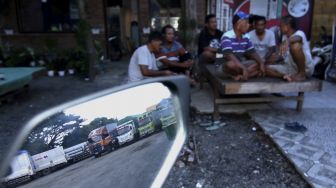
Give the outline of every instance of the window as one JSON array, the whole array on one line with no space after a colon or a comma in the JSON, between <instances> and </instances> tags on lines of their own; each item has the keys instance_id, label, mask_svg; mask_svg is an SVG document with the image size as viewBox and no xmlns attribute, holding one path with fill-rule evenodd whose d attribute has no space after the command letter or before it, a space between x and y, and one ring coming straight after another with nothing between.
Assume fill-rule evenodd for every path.
<instances>
[{"instance_id":1,"label":"window","mask_svg":"<svg viewBox=\"0 0 336 188\"><path fill-rule=\"evenodd\" d=\"M150 1L151 23L151 27L154 29L159 29L164 26L168 24L172 25L176 30L178 30L179 18L180 20L182 14L181 7L181 1L177 0L172 0L168 1L162 0L152 0Z\"/></svg>"},{"instance_id":2,"label":"window","mask_svg":"<svg viewBox=\"0 0 336 188\"><path fill-rule=\"evenodd\" d=\"M75 0L16 0L18 18L19 28L20 32L72 32L76 30L79 17L79 10Z\"/></svg>"}]
</instances>

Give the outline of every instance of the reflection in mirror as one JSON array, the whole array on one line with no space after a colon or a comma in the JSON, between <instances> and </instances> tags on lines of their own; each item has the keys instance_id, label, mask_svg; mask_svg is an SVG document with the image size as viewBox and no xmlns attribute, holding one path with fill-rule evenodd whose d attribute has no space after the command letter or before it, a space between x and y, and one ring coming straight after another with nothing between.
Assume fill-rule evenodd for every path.
<instances>
[{"instance_id":1,"label":"reflection in mirror","mask_svg":"<svg viewBox=\"0 0 336 188\"><path fill-rule=\"evenodd\" d=\"M101 97L92 100L72 107L57 113L38 124L30 134L12 162L6 177L2 179L2 183L6 185L25 187L94 187L99 186L112 187L149 187L156 176L175 138L177 127L176 107L169 89L160 83L153 83L136 87Z\"/></svg>"}]
</instances>

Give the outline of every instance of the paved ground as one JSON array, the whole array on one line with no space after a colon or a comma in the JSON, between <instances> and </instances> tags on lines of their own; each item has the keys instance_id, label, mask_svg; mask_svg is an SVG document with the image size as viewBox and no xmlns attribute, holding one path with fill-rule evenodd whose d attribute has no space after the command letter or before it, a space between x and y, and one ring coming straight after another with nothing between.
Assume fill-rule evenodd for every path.
<instances>
[{"instance_id":1,"label":"paved ground","mask_svg":"<svg viewBox=\"0 0 336 188\"><path fill-rule=\"evenodd\" d=\"M291 101L279 102L271 104L267 103L248 105L235 105L223 106L219 109L222 113L243 112L248 112L252 118L259 124L266 134L270 136L279 147L284 154L293 162L295 166L305 179L315 187L336 187L336 129L335 124L336 118L335 114L336 108L336 85L328 82L323 82L323 92L306 93L305 98L304 109L302 113L298 113L294 110L296 102ZM192 93L192 105L199 111L205 113L213 113L212 94L210 87L207 84L202 90L194 89ZM296 121L301 123L309 129L304 133L293 132L284 129L284 123Z\"/></svg>"}]
</instances>

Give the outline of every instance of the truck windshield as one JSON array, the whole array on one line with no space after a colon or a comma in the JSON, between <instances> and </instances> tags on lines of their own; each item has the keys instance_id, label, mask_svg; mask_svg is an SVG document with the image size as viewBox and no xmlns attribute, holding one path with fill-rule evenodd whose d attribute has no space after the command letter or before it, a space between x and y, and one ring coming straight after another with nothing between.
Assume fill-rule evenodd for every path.
<instances>
[{"instance_id":1,"label":"truck windshield","mask_svg":"<svg viewBox=\"0 0 336 188\"><path fill-rule=\"evenodd\" d=\"M119 136L120 135L121 135L126 133L130 131L131 129L131 127L129 126L123 126L125 127L121 127L119 130L119 127L117 131Z\"/></svg>"},{"instance_id":2,"label":"truck windshield","mask_svg":"<svg viewBox=\"0 0 336 188\"><path fill-rule=\"evenodd\" d=\"M172 108L166 108L162 110L162 115L161 113L162 117L165 117L173 115L173 113Z\"/></svg>"},{"instance_id":3,"label":"truck windshield","mask_svg":"<svg viewBox=\"0 0 336 188\"><path fill-rule=\"evenodd\" d=\"M139 125L145 125L151 122L151 118L149 117L144 117L146 118L139 119Z\"/></svg>"},{"instance_id":4,"label":"truck windshield","mask_svg":"<svg viewBox=\"0 0 336 188\"><path fill-rule=\"evenodd\" d=\"M98 142L102 140L102 137L100 136L95 136L91 137L93 141L94 142Z\"/></svg>"}]
</instances>

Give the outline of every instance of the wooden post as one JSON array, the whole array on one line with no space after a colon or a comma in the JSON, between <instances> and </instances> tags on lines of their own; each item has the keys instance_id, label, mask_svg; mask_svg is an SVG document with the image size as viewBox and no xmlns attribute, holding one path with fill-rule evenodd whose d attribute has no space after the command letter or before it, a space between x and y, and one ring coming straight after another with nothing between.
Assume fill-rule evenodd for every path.
<instances>
[{"instance_id":1,"label":"wooden post","mask_svg":"<svg viewBox=\"0 0 336 188\"><path fill-rule=\"evenodd\" d=\"M95 49L93 44L93 40L91 32L91 30L90 29L87 33L85 41L86 45L86 50L88 54L89 62L89 77L90 81L93 81L95 78L95 74L94 65L97 59L95 52ZM87 0L77 0L78 5L79 9L80 19L83 20L87 21L87 15L86 10Z\"/></svg>"},{"instance_id":2,"label":"wooden post","mask_svg":"<svg viewBox=\"0 0 336 188\"><path fill-rule=\"evenodd\" d=\"M218 90L218 87L214 86L212 87L213 89L213 98L214 96L213 101L214 108L213 117L213 121L216 121L220 119L219 110L219 105L216 100L220 98Z\"/></svg>"},{"instance_id":3,"label":"wooden post","mask_svg":"<svg viewBox=\"0 0 336 188\"><path fill-rule=\"evenodd\" d=\"M298 98L296 110L299 112L301 112L303 107L304 97L304 92L299 92L298 94Z\"/></svg>"}]
</instances>

